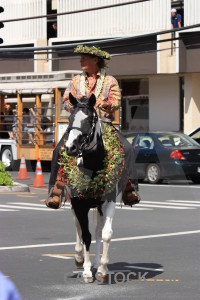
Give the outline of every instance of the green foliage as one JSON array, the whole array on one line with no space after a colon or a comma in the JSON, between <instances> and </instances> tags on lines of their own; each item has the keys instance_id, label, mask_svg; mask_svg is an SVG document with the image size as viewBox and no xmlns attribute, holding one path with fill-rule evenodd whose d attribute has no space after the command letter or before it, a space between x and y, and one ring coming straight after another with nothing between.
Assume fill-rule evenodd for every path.
<instances>
[{"instance_id":1,"label":"green foliage","mask_svg":"<svg viewBox=\"0 0 200 300\"><path fill-rule=\"evenodd\" d=\"M2 161L0 161L0 186L13 186L13 180L10 173L6 171L6 167Z\"/></svg>"},{"instance_id":2,"label":"green foliage","mask_svg":"<svg viewBox=\"0 0 200 300\"><path fill-rule=\"evenodd\" d=\"M96 56L101 58L110 60L110 58L111 58L109 53L105 51L102 50L98 47L93 46L91 47L80 45L78 45L74 50L75 53L86 54L88 54Z\"/></svg>"},{"instance_id":3,"label":"green foliage","mask_svg":"<svg viewBox=\"0 0 200 300\"><path fill-rule=\"evenodd\" d=\"M109 125L103 124L102 130L105 148L107 154L104 160L104 169L100 170L96 176L93 180L88 176L84 175L80 170L77 165L77 158L68 156L64 148L61 151L61 157L60 164L65 177L65 180L68 186L73 189L74 193L79 196L84 197L92 197L94 198L99 197L114 190L116 184L119 180L121 175L124 168L124 152L119 137L115 128Z\"/></svg>"}]
</instances>

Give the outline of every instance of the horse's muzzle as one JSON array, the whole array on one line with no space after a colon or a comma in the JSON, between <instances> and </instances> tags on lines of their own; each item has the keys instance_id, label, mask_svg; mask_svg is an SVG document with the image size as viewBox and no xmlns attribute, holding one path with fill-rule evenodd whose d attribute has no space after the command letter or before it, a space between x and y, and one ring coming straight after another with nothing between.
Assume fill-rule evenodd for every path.
<instances>
[{"instance_id":1,"label":"horse's muzzle","mask_svg":"<svg viewBox=\"0 0 200 300\"><path fill-rule=\"evenodd\" d=\"M69 156L77 156L78 154L78 149L76 145L71 145L73 146L65 146L66 151Z\"/></svg>"}]
</instances>

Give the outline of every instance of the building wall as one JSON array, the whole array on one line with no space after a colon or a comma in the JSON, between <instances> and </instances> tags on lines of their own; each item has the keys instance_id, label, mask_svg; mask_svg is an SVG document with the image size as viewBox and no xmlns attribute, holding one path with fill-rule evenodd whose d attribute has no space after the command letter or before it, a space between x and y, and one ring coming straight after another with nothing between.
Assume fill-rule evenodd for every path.
<instances>
[{"instance_id":1,"label":"building wall","mask_svg":"<svg viewBox=\"0 0 200 300\"><path fill-rule=\"evenodd\" d=\"M25 21L9 22L4 24L4 28L1 31L1 36L4 41L4 45L9 44L16 44L22 41L25 43L30 40L37 39L47 39L47 22L45 17L40 19L30 20ZM5 20L9 19L13 19L43 15L46 15L47 9L46 0L0 0L0 6L4 7L4 11L1 15L1 18Z\"/></svg>"},{"instance_id":2,"label":"building wall","mask_svg":"<svg viewBox=\"0 0 200 300\"><path fill-rule=\"evenodd\" d=\"M170 75L162 75L158 76L153 76L149 77L149 130L161 130L178 131L180 127L179 96L179 76Z\"/></svg>"},{"instance_id":3,"label":"building wall","mask_svg":"<svg viewBox=\"0 0 200 300\"><path fill-rule=\"evenodd\" d=\"M196 74L195 73L193 74L189 74L185 76L185 90L184 109L184 113L185 117L184 122L184 132L187 133L191 132L191 131L200 126L200 73Z\"/></svg>"},{"instance_id":4,"label":"building wall","mask_svg":"<svg viewBox=\"0 0 200 300\"><path fill-rule=\"evenodd\" d=\"M23 61L2 60L1 62L0 60L0 74L11 73L31 72L34 72L34 62L33 60L29 61L30 60L21 62Z\"/></svg>"},{"instance_id":5,"label":"building wall","mask_svg":"<svg viewBox=\"0 0 200 300\"><path fill-rule=\"evenodd\" d=\"M171 0L154 0L152 1L134 4L113 8L93 11L76 14L60 16L58 18L58 38L68 38L68 40L78 40L98 38L124 36L131 35L135 35L158 31L166 29L170 29L170 18ZM116 4L126 2L121 0L57 0L57 8L59 13L64 12L90 8L95 7Z\"/></svg>"},{"instance_id":6,"label":"building wall","mask_svg":"<svg viewBox=\"0 0 200 300\"><path fill-rule=\"evenodd\" d=\"M187 26L200 23L200 1L198 0L184 0L184 26ZM195 29L190 29L190 31L199 31L199 28L193 28Z\"/></svg>"},{"instance_id":7,"label":"building wall","mask_svg":"<svg viewBox=\"0 0 200 300\"><path fill-rule=\"evenodd\" d=\"M124 75L129 76L144 74L156 74L156 68L157 64L156 59L156 54L154 53L150 53L148 54L127 55L123 55L112 57L111 61L108 61L108 73L112 75L118 76L122 76ZM80 70L80 64L79 62L80 58L72 59L68 58L65 60L57 60L53 61L52 66L52 70L55 71L61 71L75 69Z\"/></svg>"}]
</instances>

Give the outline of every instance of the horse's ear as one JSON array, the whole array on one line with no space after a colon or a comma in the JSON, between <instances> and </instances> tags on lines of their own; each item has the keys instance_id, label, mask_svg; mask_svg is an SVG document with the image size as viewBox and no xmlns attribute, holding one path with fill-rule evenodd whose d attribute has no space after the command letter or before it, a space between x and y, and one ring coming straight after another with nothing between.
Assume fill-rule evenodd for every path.
<instances>
[{"instance_id":1,"label":"horse's ear","mask_svg":"<svg viewBox=\"0 0 200 300\"><path fill-rule=\"evenodd\" d=\"M74 106L78 105L77 104L77 101L75 97L70 93L69 92L69 97L70 103Z\"/></svg>"},{"instance_id":2,"label":"horse's ear","mask_svg":"<svg viewBox=\"0 0 200 300\"><path fill-rule=\"evenodd\" d=\"M92 93L91 97L89 99L89 105L93 107L94 107L94 106L96 103L96 96Z\"/></svg>"}]
</instances>

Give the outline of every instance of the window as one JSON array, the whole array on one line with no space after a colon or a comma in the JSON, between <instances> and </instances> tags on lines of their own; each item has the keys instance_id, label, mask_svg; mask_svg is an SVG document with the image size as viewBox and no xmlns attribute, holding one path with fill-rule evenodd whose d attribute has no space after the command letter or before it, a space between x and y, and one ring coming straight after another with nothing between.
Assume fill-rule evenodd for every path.
<instances>
[{"instance_id":1,"label":"window","mask_svg":"<svg viewBox=\"0 0 200 300\"><path fill-rule=\"evenodd\" d=\"M148 79L143 78L145 79L123 80L121 81L122 93L122 130L133 131L148 131L149 127L149 84Z\"/></svg>"},{"instance_id":2,"label":"window","mask_svg":"<svg viewBox=\"0 0 200 300\"><path fill-rule=\"evenodd\" d=\"M133 143L137 135L135 134L136 135L127 136L126 138L130 144L134 144Z\"/></svg>"},{"instance_id":3,"label":"window","mask_svg":"<svg viewBox=\"0 0 200 300\"><path fill-rule=\"evenodd\" d=\"M151 137L148 135L143 135L145 136L140 136L138 143L136 146L142 149L153 149L154 147L154 142L152 138L153 137Z\"/></svg>"},{"instance_id":4,"label":"window","mask_svg":"<svg viewBox=\"0 0 200 300\"><path fill-rule=\"evenodd\" d=\"M183 135L169 134L165 134L167 135L158 135L158 140L162 146L167 147L175 147L180 146L178 147L193 146L197 143L188 137Z\"/></svg>"}]
</instances>

